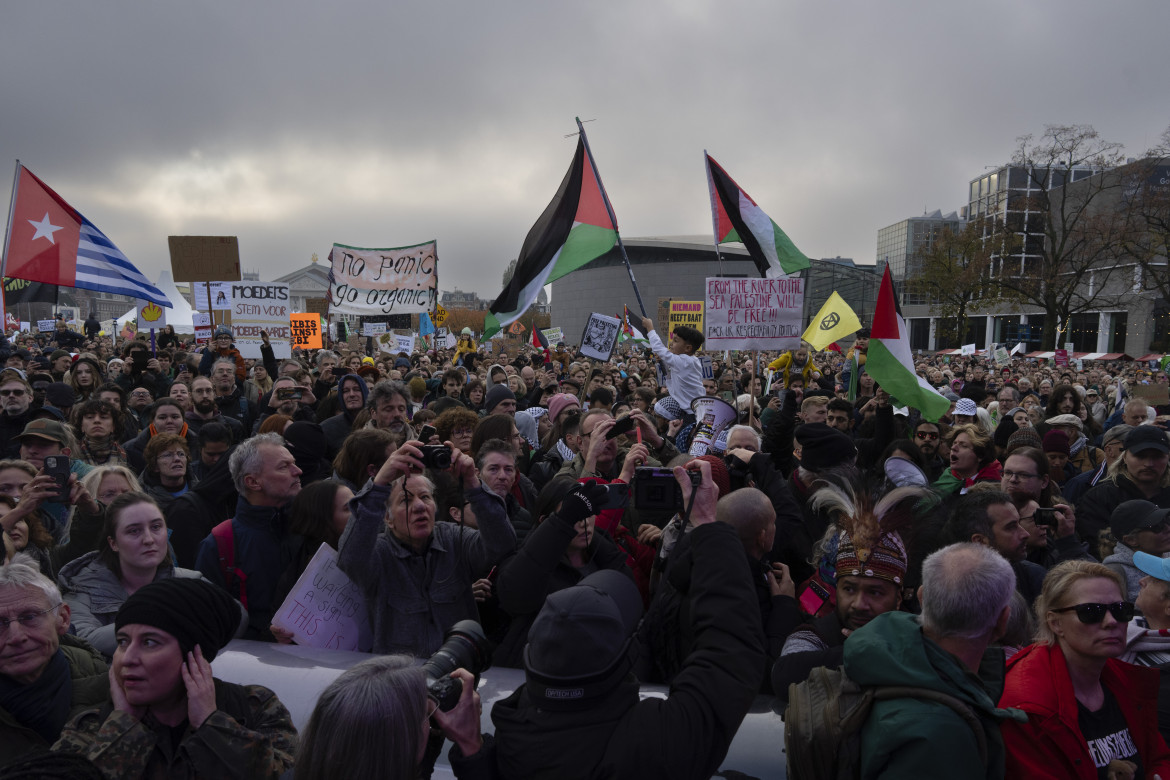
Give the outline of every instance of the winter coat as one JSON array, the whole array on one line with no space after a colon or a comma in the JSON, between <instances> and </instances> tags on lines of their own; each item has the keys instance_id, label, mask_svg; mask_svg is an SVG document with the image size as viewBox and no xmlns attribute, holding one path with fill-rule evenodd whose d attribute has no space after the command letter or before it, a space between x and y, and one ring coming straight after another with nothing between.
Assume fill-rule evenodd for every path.
<instances>
[{"instance_id":1,"label":"winter coat","mask_svg":"<svg viewBox=\"0 0 1170 780\"><path fill-rule=\"evenodd\" d=\"M478 531L446 522L436 523L426 549L418 555L387 531L384 518L391 491L389 486L380 486L371 481L350 501L351 517L339 544L338 566L361 588L370 611L374 654L404 653L427 658L441 646L446 631L461 619L477 619L478 612L471 588L473 582L487 575L491 568L516 547L515 531L508 520L503 500L482 486L465 492L478 521Z\"/></svg>"},{"instance_id":2,"label":"winter coat","mask_svg":"<svg viewBox=\"0 0 1170 780\"><path fill-rule=\"evenodd\" d=\"M1098 771L1079 726L1078 707L1064 654L1058 646L1032 645L1010 658L1001 706L1017 708L1028 714L1027 723L1005 722L1002 731L1008 753L1006 777L1033 780L1096 780ZM1102 672L1101 683L1116 699L1144 765L1145 777L1152 778L1156 773L1170 778L1170 753L1157 728L1158 671L1127 665L1115 659L1108 659Z\"/></svg>"},{"instance_id":3,"label":"winter coat","mask_svg":"<svg viewBox=\"0 0 1170 780\"><path fill-rule=\"evenodd\" d=\"M71 608L71 629L79 637L87 641L107 658L111 658L117 646L114 621L118 611L129 595L118 577L99 557L99 551L93 551L69 563L61 571L58 580L64 598ZM204 579L198 571L172 567L168 562L157 569L155 581L171 578ZM247 625L247 614L245 609L238 635L242 635Z\"/></svg>"},{"instance_id":4,"label":"winter coat","mask_svg":"<svg viewBox=\"0 0 1170 780\"><path fill-rule=\"evenodd\" d=\"M691 533L695 553L691 584L694 649L669 689L668 697L639 700L637 679L631 674L613 690L596 698L550 706L529 696L527 684L492 707L499 770L504 777L549 778L669 777L678 780L708 778L719 768L760 684L764 652L758 609L741 541L730 526L719 522L700 525Z\"/></svg>"},{"instance_id":5,"label":"winter coat","mask_svg":"<svg viewBox=\"0 0 1170 780\"><path fill-rule=\"evenodd\" d=\"M1126 600L1135 601L1140 590L1139 581L1146 575L1137 568L1133 562L1134 550L1125 545L1122 541L1118 539L1112 554L1101 562L1115 572L1123 576L1126 583Z\"/></svg>"},{"instance_id":6,"label":"winter coat","mask_svg":"<svg viewBox=\"0 0 1170 780\"><path fill-rule=\"evenodd\" d=\"M53 750L85 756L109 778L229 778L250 779L277 778L293 764L297 746L297 733L289 712L272 691L259 685L242 686L214 679L217 708L197 730L188 723L177 746L173 745L171 728L159 723L148 713L141 721L126 712L114 710L111 703L84 712L67 725Z\"/></svg>"},{"instance_id":7,"label":"winter coat","mask_svg":"<svg viewBox=\"0 0 1170 780\"><path fill-rule=\"evenodd\" d=\"M898 698L875 702L861 734L861 777L888 780L944 776L954 780L1003 777L1005 746L1000 734L1001 721L1022 716L999 709L995 704L1002 684L1003 650L991 649L986 655L978 677L956 658L925 636L916 615L893 611L878 616L851 634L845 644L843 662L847 675L861 686L906 686L926 688L948 694L969 705L980 722L987 745L987 764L981 760L977 739L967 722L946 704L922 699Z\"/></svg>"},{"instance_id":8,"label":"winter coat","mask_svg":"<svg viewBox=\"0 0 1170 780\"><path fill-rule=\"evenodd\" d=\"M1135 499L1149 500L1160 508L1170 508L1170 487L1160 487L1153 496L1147 497L1141 489L1125 475L1118 474L1101 480L1098 484L1085 492L1076 508L1077 524L1077 531L1083 541L1088 543L1090 552L1096 552L1098 548L1098 536L1100 531L1109 527L1111 515L1114 509L1124 501Z\"/></svg>"},{"instance_id":9,"label":"winter coat","mask_svg":"<svg viewBox=\"0 0 1170 780\"><path fill-rule=\"evenodd\" d=\"M60 637L60 648L69 664L72 680L72 696L70 710L70 718L109 699L109 678L107 665L101 654L83 640L67 634ZM49 749L50 745L44 741L38 733L20 723L6 711L0 708L0 767L28 754Z\"/></svg>"}]
</instances>

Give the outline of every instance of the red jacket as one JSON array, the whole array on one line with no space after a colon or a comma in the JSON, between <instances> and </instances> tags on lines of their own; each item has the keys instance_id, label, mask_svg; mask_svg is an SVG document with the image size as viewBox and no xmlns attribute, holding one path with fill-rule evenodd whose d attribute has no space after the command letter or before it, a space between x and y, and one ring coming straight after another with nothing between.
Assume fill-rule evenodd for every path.
<instances>
[{"instance_id":1,"label":"red jacket","mask_svg":"<svg viewBox=\"0 0 1170 780\"><path fill-rule=\"evenodd\" d=\"M1078 708L1064 655L1058 646L1032 645L1012 657L1008 663L1004 691L998 706L1018 708L1029 715L1027 724L1005 721L1001 725L1007 753L1005 778L1068 780L1075 778L1096 780L1097 770L1078 725ZM1144 764L1145 777L1152 778L1156 773L1170 779L1170 751L1157 729L1157 695L1159 687L1159 671L1109 659L1102 673L1102 683L1116 698Z\"/></svg>"}]
</instances>

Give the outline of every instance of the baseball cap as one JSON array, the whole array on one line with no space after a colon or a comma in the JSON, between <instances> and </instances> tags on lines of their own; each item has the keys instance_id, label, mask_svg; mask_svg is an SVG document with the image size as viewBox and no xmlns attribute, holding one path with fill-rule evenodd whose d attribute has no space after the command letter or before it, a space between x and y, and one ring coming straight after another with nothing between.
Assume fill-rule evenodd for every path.
<instances>
[{"instance_id":1,"label":"baseball cap","mask_svg":"<svg viewBox=\"0 0 1170 780\"><path fill-rule=\"evenodd\" d=\"M1158 557L1144 552L1136 551L1133 556L1133 560L1134 566L1144 573L1148 575L1164 581L1170 581L1170 559Z\"/></svg>"},{"instance_id":2,"label":"baseball cap","mask_svg":"<svg viewBox=\"0 0 1170 780\"><path fill-rule=\"evenodd\" d=\"M1110 529L1116 539L1120 540L1131 533L1156 526L1164 522L1170 514L1170 510L1160 508L1151 502L1144 500L1131 500L1120 503L1113 511L1110 517Z\"/></svg>"},{"instance_id":3,"label":"baseball cap","mask_svg":"<svg viewBox=\"0 0 1170 780\"><path fill-rule=\"evenodd\" d=\"M55 420L41 419L36 419L29 422L21 433L15 437L19 440L34 438L54 442L64 446L69 446L70 438L64 423Z\"/></svg>"},{"instance_id":4,"label":"baseball cap","mask_svg":"<svg viewBox=\"0 0 1170 780\"><path fill-rule=\"evenodd\" d=\"M1126 450L1135 453L1153 449L1159 452L1170 454L1170 443L1164 430L1158 427L1149 425L1135 427L1125 438L1124 445Z\"/></svg>"}]
</instances>

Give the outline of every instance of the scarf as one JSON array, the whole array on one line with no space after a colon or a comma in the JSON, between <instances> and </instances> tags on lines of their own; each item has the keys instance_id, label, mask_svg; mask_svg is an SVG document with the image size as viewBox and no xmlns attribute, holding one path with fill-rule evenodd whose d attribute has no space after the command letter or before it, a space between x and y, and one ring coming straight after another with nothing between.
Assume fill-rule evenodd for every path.
<instances>
[{"instance_id":1,"label":"scarf","mask_svg":"<svg viewBox=\"0 0 1170 780\"><path fill-rule=\"evenodd\" d=\"M126 457L123 448L119 445L114 436L110 435L102 438L83 438L79 445L80 451L80 459L93 465L117 464L126 462Z\"/></svg>"},{"instance_id":2,"label":"scarf","mask_svg":"<svg viewBox=\"0 0 1170 780\"><path fill-rule=\"evenodd\" d=\"M1158 630L1149 628L1145 617L1138 616L1127 626L1127 648L1119 660L1141 666L1155 666L1170 662L1170 630L1164 629Z\"/></svg>"},{"instance_id":3,"label":"scarf","mask_svg":"<svg viewBox=\"0 0 1170 780\"><path fill-rule=\"evenodd\" d=\"M576 454L564 443L563 439L556 441L555 447L557 451L561 456L565 462L570 462L575 458Z\"/></svg>"},{"instance_id":4,"label":"scarf","mask_svg":"<svg viewBox=\"0 0 1170 780\"><path fill-rule=\"evenodd\" d=\"M20 723L37 733L46 743L51 744L57 740L68 719L72 698L72 679L69 663L59 647L39 678L31 684L21 685L0 674L0 706Z\"/></svg>"},{"instance_id":5,"label":"scarf","mask_svg":"<svg viewBox=\"0 0 1170 780\"><path fill-rule=\"evenodd\" d=\"M149 423L148 429L150 433L150 437L153 437L159 433L153 424L154 423ZM184 423L181 431L177 434L185 438L187 437L188 433L188 427L187 423Z\"/></svg>"}]
</instances>

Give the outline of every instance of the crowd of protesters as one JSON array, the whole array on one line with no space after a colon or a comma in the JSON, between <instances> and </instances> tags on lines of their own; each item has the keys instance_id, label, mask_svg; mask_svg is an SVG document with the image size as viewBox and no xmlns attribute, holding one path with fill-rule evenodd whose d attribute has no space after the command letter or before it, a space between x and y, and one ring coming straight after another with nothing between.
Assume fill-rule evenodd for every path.
<instances>
[{"instance_id":1,"label":"crowd of protesters","mask_svg":"<svg viewBox=\"0 0 1170 780\"><path fill-rule=\"evenodd\" d=\"M461 338L458 348L391 354L362 339L277 360L265 336L260 359L243 358L225 327L205 345L168 331L155 344L88 333L15 334L0 344L0 517L7 564L0 569L0 764L74 777L413 777L445 735L457 777L707 777L716 772L754 698L771 694L780 709L817 668L840 669L862 687L935 691L878 701L860 733L862 777L1170 777L1170 685L1158 679L1170 654L1170 400L1158 396L1167 374L1133 362L1060 366L1020 357L1000 366L983 357L919 356L913 369L952 403L939 421L901 405L866 370L867 332L860 332L847 352L717 353L700 362L701 333L681 326L664 339L647 319L648 343L624 342L607 362L587 359L561 343L548 350ZM209 663L232 638L291 643L272 617L323 542L366 598L375 657L349 670L325 691L301 736L273 691L216 680ZM471 684L450 713L428 701L418 659L434 654L455 622L480 622L500 665L524 670L525 684L490 710L496 733L482 734ZM647 466L670 468L683 504L647 507L632 499ZM726 400L736 418L692 455L697 398ZM638 700L639 682L669 685L667 699Z\"/></svg>"}]
</instances>

